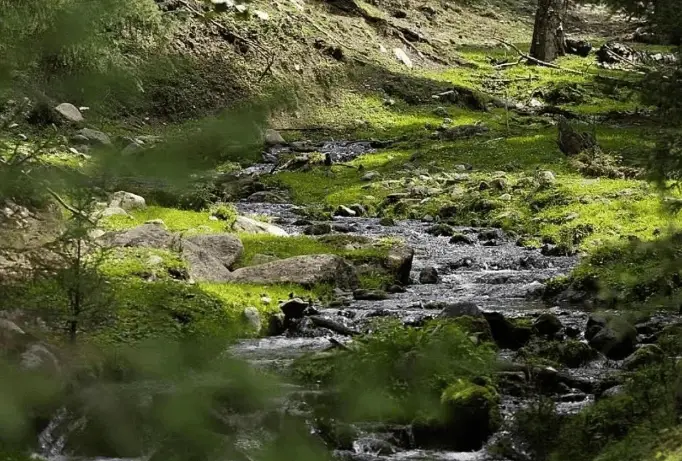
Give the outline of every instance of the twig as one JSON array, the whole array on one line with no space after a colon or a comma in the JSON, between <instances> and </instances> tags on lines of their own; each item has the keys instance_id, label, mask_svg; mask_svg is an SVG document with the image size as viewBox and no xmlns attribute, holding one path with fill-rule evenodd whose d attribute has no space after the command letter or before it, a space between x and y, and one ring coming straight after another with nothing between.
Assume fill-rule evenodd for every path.
<instances>
[{"instance_id":1,"label":"twig","mask_svg":"<svg viewBox=\"0 0 682 461\"><path fill-rule=\"evenodd\" d=\"M80 217L85 220L92 224L97 224L92 220L80 210L77 209L67 203L53 190L49 187L46 186L46 190L60 205L73 214Z\"/></svg>"},{"instance_id":2,"label":"twig","mask_svg":"<svg viewBox=\"0 0 682 461\"><path fill-rule=\"evenodd\" d=\"M521 59L519 62L524 59L539 65L563 71L575 74L582 75L586 75L585 72L564 68L555 64L543 61L533 57L523 52L515 45L505 41L498 38L493 37L493 39L504 45L509 47L516 51L520 55Z\"/></svg>"}]
</instances>

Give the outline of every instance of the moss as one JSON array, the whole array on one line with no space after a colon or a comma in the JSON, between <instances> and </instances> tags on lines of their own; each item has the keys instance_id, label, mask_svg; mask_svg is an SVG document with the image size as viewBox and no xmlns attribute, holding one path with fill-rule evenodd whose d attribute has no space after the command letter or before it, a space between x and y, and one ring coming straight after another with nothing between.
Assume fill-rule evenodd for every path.
<instances>
[{"instance_id":1,"label":"moss","mask_svg":"<svg viewBox=\"0 0 682 461\"><path fill-rule=\"evenodd\" d=\"M212 213L208 211L198 211L184 210L155 206L149 206L144 209L132 211L130 217L124 216L113 216L105 219L102 224L106 229L115 230L127 229L141 225L151 220L162 219L170 231L179 232L202 233L215 233L226 232L232 227L227 225L227 221L217 220L211 220ZM231 216L230 212L225 216Z\"/></svg>"},{"instance_id":2,"label":"moss","mask_svg":"<svg viewBox=\"0 0 682 461\"><path fill-rule=\"evenodd\" d=\"M114 278L135 277L141 277L147 279L182 279L187 278L187 265L178 254L164 250L137 248L117 248L107 252L99 270L106 276Z\"/></svg>"},{"instance_id":3,"label":"moss","mask_svg":"<svg viewBox=\"0 0 682 461\"><path fill-rule=\"evenodd\" d=\"M598 353L588 345L580 341L574 340L567 340L565 341L541 341L527 345L517 352L517 356L526 363L533 363L552 366L563 366L571 368L576 368L584 365L597 357Z\"/></svg>"},{"instance_id":4,"label":"moss","mask_svg":"<svg viewBox=\"0 0 682 461\"><path fill-rule=\"evenodd\" d=\"M341 256L357 263L372 262L376 263L384 260L388 252L388 247L379 242L371 243L366 240L359 240L351 236L327 236L323 239L303 236L280 237L262 234L258 235L248 234L241 234L241 239L244 246L244 252L237 265L242 267L250 265L253 258L256 254L264 254L283 259L296 256L315 254L333 254Z\"/></svg>"}]
</instances>

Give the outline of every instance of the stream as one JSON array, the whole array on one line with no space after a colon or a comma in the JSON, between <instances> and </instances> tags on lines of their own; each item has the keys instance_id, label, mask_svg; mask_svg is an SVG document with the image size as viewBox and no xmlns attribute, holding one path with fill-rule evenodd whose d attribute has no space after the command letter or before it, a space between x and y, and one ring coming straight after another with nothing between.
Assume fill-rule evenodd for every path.
<instances>
[{"instance_id":1,"label":"stream","mask_svg":"<svg viewBox=\"0 0 682 461\"><path fill-rule=\"evenodd\" d=\"M574 326L582 332L588 313L545 305L538 297L546 280L569 272L577 262L577 257L552 257L543 255L539 250L521 247L499 230L461 227L456 229L470 238L472 244L451 244L448 237L432 236L426 231L434 224L410 220L400 221L393 226L383 226L374 218L337 218L333 223L343 224L347 234L378 239L388 237L400 239L415 250L411 278L415 281L405 292L390 294L387 299L375 301L354 300L350 294L336 293L347 301L336 307L315 306L321 316L358 331L375 317L395 317L408 324L419 324L438 315L441 310L428 307L433 302L472 302L485 312L500 312L507 318L536 316L544 312L554 313L565 327ZM295 359L306 353L328 349L332 339L343 344L351 339L320 327L315 335L289 335L243 340L231 349L231 353L255 366L275 371L284 369ZM411 446L409 441L388 450L377 450L377 441L385 441L390 435L381 428L363 425L362 435L354 442L352 452L338 453L343 459L362 460L426 460L477 461L491 458L484 447L481 451L464 453L438 450L421 450ZM265 215L291 235L302 235L304 227L294 205L244 202L236 203L237 210L244 215ZM41 457L49 461L64 461L70 459L62 454L64 442L57 429L67 418L60 412L40 436ZM333 155L335 160L345 160L372 151L371 143L324 143L322 150ZM605 360L595 360L585 367L568 371L578 379L595 381L614 369L615 365ZM593 400L590 394L577 392L572 399L557 399L559 411L569 413L577 411ZM243 174L256 174L273 169L272 161L280 154L291 151L274 149L263 157L267 163L252 166ZM520 398L502 395L502 412L506 419L525 402ZM437 284L419 284L419 274L425 268L435 268L440 276ZM315 391L292 386L291 396L283 405L297 407L300 394ZM501 350L500 359L512 359L513 351ZM90 461L104 461L103 457Z\"/></svg>"}]
</instances>

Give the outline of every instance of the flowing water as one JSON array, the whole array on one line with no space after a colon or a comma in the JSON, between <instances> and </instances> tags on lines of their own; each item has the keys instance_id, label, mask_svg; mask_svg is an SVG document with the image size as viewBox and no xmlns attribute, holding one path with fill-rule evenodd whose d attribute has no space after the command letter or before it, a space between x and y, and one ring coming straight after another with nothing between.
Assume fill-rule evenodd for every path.
<instances>
[{"instance_id":1,"label":"flowing water","mask_svg":"<svg viewBox=\"0 0 682 461\"><path fill-rule=\"evenodd\" d=\"M530 316L549 311L555 313L565 326L584 326L588 314L575 310L565 310L543 304L536 296L546 281L553 277L568 273L577 261L575 257L547 257L538 250L517 246L514 240L502 234L480 235L487 229L461 228L457 231L469 236L474 243L465 245L449 244L449 237L435 237L426 232L432 224L411 220L397 222L395 226L382 226L376 218L334 218L335 222L346 225L349 235L376 238L399 238L416 250L411 273L413 280L419 280L420 270L435 267L441 280L435 284L411 284L404 293L390 294L388 299L377 301L357 301L349 297L344 305L335 308L317 306L321 316L352 329L358 330L373 318L380 316L394 316L405 322L417 324L438 315L438 310L429 308L430 302L473 302L483 310L501 312L507 317ZM256 366L280 371L302 354L329 348L332 340L344 343L351 339L320 328L318 334L303 337L291 335L244 340L231 349L232 353ZM389 434L382 428L368 426L361 431L362 435L355 441L352 452L342 454L355 460L415 460L476 461L489 458L486 449L471 453L419 450L410 445L409 430L402 428L407 435L401 448L382 449ZM304 228L293 224L301 219L293 205L243 202L236 205L241 214L267 215L292 235L300 234ZM63 409L56 416L40 437L41 456L49 461L66 461L62 453L70 422ZM317 146L315 150L330 154L335 161L345 161L373 150L372 143L329 142ZM602 361L572 372L585 379L596 379L611 367ZM256 165L248 170L248 174L270 171L278 156L292 151L274 149L263 156L269 164ZM572 401L559 403L560 411L573 412L590 402L591 396L582 395ZM503 399L503 414L507 416L524 402L506 395ZM292 387L291 396L314 391ZM501 358L511 358L511 351L501 351Z\"/></svg>"}]
</instances>

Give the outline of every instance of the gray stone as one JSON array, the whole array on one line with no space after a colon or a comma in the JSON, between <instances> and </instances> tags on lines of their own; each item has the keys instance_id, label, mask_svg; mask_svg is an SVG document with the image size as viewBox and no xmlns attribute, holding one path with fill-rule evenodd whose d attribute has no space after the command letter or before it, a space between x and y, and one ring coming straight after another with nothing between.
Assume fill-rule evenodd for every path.
<instances>
[{"instance_id":1,"label":"gray stone","mask_svg":"<svg viewBox=\"0 0 682 461\"><path fill-rule=\"evenodd\" d=\"M162 249L171 249L177 246L179 240L175 236L160 226L152 224L145 224L128 230L119 232L110 232L101 237L109 246L118 247L136 247Z\"/></svg>"},{"instance_id":2,"label":"gray stone","mask_svg":"<svg viewBox=\"0 0 682 461\"><path fill-rule=\"evenodd\" d=\"M264 264L279 260L276 256L263 254L256 254L252 257L251 261L251 265L257 265Z\"/></svg>"},{"instance_id":3,"label":"gray stone","mask_svg":"<svg viewBox=\"0 0 682 461\"><path fill-rule=\"evenodd\" d=\"M78 123L83 121L84 119L79 109L75 106L69 103L60 103L55 109L63 118L70 122Z\"/></svg>"},{"instance_id":4,"label":"gray stone","mask_svg":"<svg viewBox=\"0 0 682 461\"><path fill-rule=\"evenodd\" d=\"M395 57L407 67L409 68L413 68L413 62L405 52L405 51L399 48L394 48L393 52L394 52Z\"/></svg>"},{"instance_id":5,"label":"gray stone","mask_svg":"<svg viewBox=\"0 0 682 461\"><path fill-rule=\"evenodd\" d=\"M33 371L36 370L43 370L53 372L58 372L60 368L59 362L55 355L45 346L41 344L33 344L20 355L20 365L23 370Z\"/></svg>"},{"instance_id":6,"label":"gray stone","mask_svg":"<svg viewBox=\"0 0 682 461\"><path fill-rule=\"evenodd\" d=\"M548 170L540 170L537 174L537 179L540 184L546 186L552 185L556 182L556 178L553 172L552 172Z\"/></svg>"},{"instance_id":7,"label":"gray stone","mask_svg":"<svg viewBox=\"0 0 682 461\"><path fill-rule=\"evenodd\" d=\"M358 214L355 211L348 207L343 205L341 205L334 211L334 216L347 217L354 217Z\"/></svg>"},{"instance_id":8,"label":"gray stone","mask_svg":"<svg viewBox=\"0 0 682 461\"><path fill-rule=\"evenodd\" d=\"M322 283L329 283L342 288L355 288L359 284L355 268L344 259L335 255L322 255L305 255L276 261L269 263L237 269L230 276L231 281L241 283L272 284L291 283L310 287Z\"/></svg>"},{"instance_id":9,"label":"gray stone","mask_svg":"<svg viewBox=\"0 0 682 461\"><path fill-rule=\"evenodd\" d=\"M96 213L96 217L99 218L104 218L114 216L128 216L128 213L123 209L119 207L107 207L101 211Z\"/></svg>"},{"instance_id":10,"label":"gray stone","mask_svg":"<svg viewBox=\"0 0 682 461\"><path fill-rule=\"evenodd\" d=\"M268 146L273 146L282 145L286 144L286 142L279 132L275 130L271 129L267 129L265 132L264 137L265 144Z\"/></svg>"},{"instance_id":11,"label":"gray stone","mask_svg":"<svg viewBox=\"0 0 682 461\"><path fill-rule=\"evenodd\" d=\"M437 284L439 281L439 277L437 269L434 267L429 267L421 270L419 276L419 280L421 284Z\"/></svg>"},{"instance_id":12,"label":"gray stone","mask_svg":"<svg viewBox=\"0 0 682 461\"><path fill-rule=\"evenodd\" d=\"M146 202L144 198L138 195L129 192L123 191L118 191L113 194L111 202L109 203L109 207L118 207L126 211L128 211L147 208Z\"/></svg>"},{"instance_id":13,"label":"gray stone","mask_svg":"<svg viewBox=\"0 0 682 461\"><path fill-rule=\"evenodd\" d=\"M332 232L332 225L329 223L316 223L307 227L303 232L306 235L324 235L328 234Z\"/></svg>"},{"instance_id":14,"label":"gray stone","mask_svg":"<svg viewBox=\"0 0 682 461\"><path fill-rule=\"evenodd\" d=\"M625 359L623 363L623 368L630 371L661 361L665 356L664 352L657 344L644 344L632 354Z\"/></svg>"},{"instance_id":15,"label":"gray stone","mask_svg":"<svg viewBox=\"0 0 682 461\"><path fill-rule=\"evenodd\" d=\"M88 144L93 145L109 146L112 144L111 140L108 135L100 131L88 128L82 128L78 133L86 140Z\"/></svg>"},{"instance_id":16,"label":"gray stone","mask_svg":"<svg viewBox=\"0 0 682 461\"><path fill-rule=\"evenodd\" d=\"M379 173L375 171L370 171L363 175L361 179L363 181L371 181L380 177L380 173Z\"/></svg>"},{"instance_id":17,"label":"gray stone","mask_svg":"<svg viewBox=\"0 0 682 461\"><path fill-rule=\"evenodd\" d=\"M261 321L260 314L257 308L250 306L245 308L242 314L246 322L250 329L259 332L261 329Z\"/></svg>"},{"instance_id":18,"label":"gray stone","mask_svg":"<svg viewBox=\"0 0 682 461\"><path fill-rule=\"evenodd\" d=\"M425 308L430 309L437 309L441 310L440 317L447 318L455 318L464 316L475 317L482 317L483 314L479 307L474 303L470 302L458 302L454 303L440 302L435 303L426 304Z\"/></svg>"},{"instance_id":19,"label":"gray stone","mask_svg":"<svg viewBox=\"0 0 682 461\"><path fill-rule=\"evenodd\" d=\"M293 298L281 303L280 308L286 319L298 319L303 317L306 310L309 306L309 303L299 298Z\"/></svg>"},{"instance_id":20,"label":"gray stone","mask_svg":"<svg viewBox=\"0 0 682 461\"><path fill-rule=\"evenodd\" d=\"M388 297L387 293L381 290L376 290L358 289L353 292L353 297L357 300L378 301L387 299Z\"/></svg>"},{"instance_id":21,"label":"gray stone","mask_svg":"<svg viewBox=\"0 0 682 461\"><path fill-rule=\"evenodd\" d=\"M607 316L599 314L593 314L588 319L585 337L588 341L591 347L599 351L609 358L616 360L620 360L625 358L633 352L637 343L637 332L635 328L623 318L616 316Z\"/></svg>"},{"instance_id":22,"label":"gray stone","mask_svg":"<svg viewBox=\"0 0 682 461\"><path fill-rule=\"evenodd\" d=\"M390 273L395 275L396 281L402 285L408 285L410 282L410 275L415 252L413 248L402 245L392 246L388 253L384 265L385 267Z\"/></svg>"},{"instance_id":23,"label":"gray stone","mask_svg":"<svg viewBox=\"0 0 682 461\"><path fill-rule=\"evenodd\" d=\"M288 236L288 234L285 230L271 224L259 221L243 216L238 216L233 226L233 230L237 232L242 232L250 234L268 234L278 236Z\"/></svg>"},{"instance_id":24,"label":"gray stone","mask_svg":"<svg viewBox=\"0 0 682 461\"><path fill-rule=\"evenodd\" d=\"M554 315L550 313L543 313L534 321L533 326L536 331L541 335L548 336L553 336L557 333L562 330L563 326L560 320Z\"/></svg>"},{"instance_id":25,"label":"gray stone","mask_svg":"<svg viewBox=\"0 0 682 461\"><path fill-rule=\"evenodd\" d=\"M206 253L212 256L221 262L225 268L230 268L241 256L244 250L242 242L235 236L231 234L208 234L206 235L198 235L187 237L184 239L195 245Z\"/></svg>"}]
</instances>

